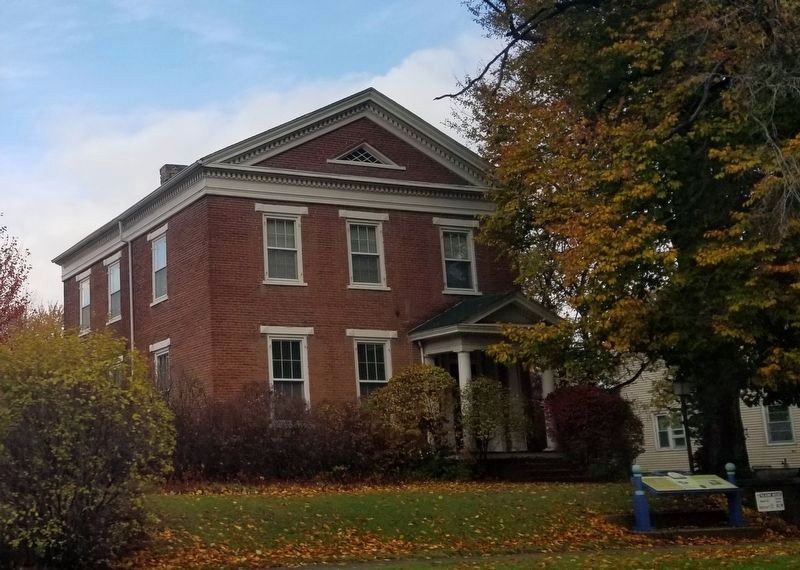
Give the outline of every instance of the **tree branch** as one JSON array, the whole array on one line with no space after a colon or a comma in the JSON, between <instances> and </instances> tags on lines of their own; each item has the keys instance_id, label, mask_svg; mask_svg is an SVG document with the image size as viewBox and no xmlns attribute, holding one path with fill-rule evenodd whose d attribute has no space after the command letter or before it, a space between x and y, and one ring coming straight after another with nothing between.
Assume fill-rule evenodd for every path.
<instances>
[{"instance_id":1,"label":"tree branch","mask_svg":"<svg viewBox=\"0 0 800 570\"><path fill-rule=\"evenodd\" d=\"M627 380L608 389L612 392L617 392L627 386L633 384L637 380L650 364L650 360L645 360L641 365L637 372L633 376Z\"/></svg>"}]
</instances>

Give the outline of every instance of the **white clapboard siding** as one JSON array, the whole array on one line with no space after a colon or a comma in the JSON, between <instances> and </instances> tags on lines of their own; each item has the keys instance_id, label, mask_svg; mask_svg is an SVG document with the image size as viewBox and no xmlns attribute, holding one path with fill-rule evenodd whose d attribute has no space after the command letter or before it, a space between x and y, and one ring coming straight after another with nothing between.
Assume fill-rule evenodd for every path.
<instances>
[{"instance_id":1,"label":"white clapboard siding","mask_svg":"<svg viewBox=\"0 0 800 570\"><path fill-rule=\"evenodd\" d=\"M653 383L663 376L663 369L644 373L637 381L622 389L622 395L631 402L634 410L642 421L644 429L644 451L635 461L648 471L663 470L688 470L687 452L683 450L659 450L657 444L657 434L654 415L662 411L653 407L651 403ZM779 468L783 467L800 468L800 408L790 406L790 415L795 440L791 443L773 444L768 443L766 420L763 406L749 407L741 403L741 413L751 468ZM693 441L694 450L698 448L698 442Z\"/></svg>"},{"instance_id":2,"label":"white clapboard siding","mask_svg":"<svg viewBox=\"0 0 800 570\"><path fill-rule=\"evenodd\" d=\"M642 422L643 426L644 444L645 451L635 460L646 471L688 470L688 458L686 450L659 450L656 441L656 436L655 414L661 410L654 409L651 404L653 381L663 377L663 370L644 372L634 383L622 389L622 396L631 402L632 407Z\"/></svg>"}]
</instances>

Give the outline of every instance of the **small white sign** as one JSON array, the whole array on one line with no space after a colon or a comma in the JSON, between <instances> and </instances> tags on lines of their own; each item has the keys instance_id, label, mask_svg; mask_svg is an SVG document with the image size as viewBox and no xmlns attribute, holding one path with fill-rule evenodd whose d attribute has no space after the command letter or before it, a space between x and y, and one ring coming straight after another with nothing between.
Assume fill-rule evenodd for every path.
<instances>
[{"instance_id":1,"label":"small white sign","mask_svg":"<svg viewBox=\"0 0 800 570\"><path fill-rule=\"evenodd\" d=\"M766 512L783 511L785 510L784 499L782 491L773 491L769 492L756 492L755 495L758 512Z\"/></svg>"}]
</instances>

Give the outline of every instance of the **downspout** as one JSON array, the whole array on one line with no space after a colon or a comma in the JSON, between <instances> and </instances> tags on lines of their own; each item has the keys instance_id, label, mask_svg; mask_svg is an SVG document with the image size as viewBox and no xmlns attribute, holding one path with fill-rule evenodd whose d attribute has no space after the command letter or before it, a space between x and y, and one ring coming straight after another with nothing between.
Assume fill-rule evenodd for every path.
<instances>
[{"instance_id":1,"label":"downspout","mask_svg":"<svg viewBox=\"0 0 800 570\"><path fill-rule=\"evenodd\" d=\"M132 264L132 245L130 241L123 239L122 222L120 219L118 223L120 239L123 243L127 245L128 253L127 257L128 265L128 281L129 303L130 349L135 350L134 333L134 308L133 293Z\"/></svg>"}]
</instances>

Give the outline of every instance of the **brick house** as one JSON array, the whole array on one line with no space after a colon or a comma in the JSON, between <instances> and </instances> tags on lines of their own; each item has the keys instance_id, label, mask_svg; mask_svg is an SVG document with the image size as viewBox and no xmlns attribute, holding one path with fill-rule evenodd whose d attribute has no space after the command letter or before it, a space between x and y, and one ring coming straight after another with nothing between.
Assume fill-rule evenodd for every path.
<instances>
[{"instance_id":1,"label":"brick house","mask_svg":"<svg viewBox=\"0 0 800 570\"><path fill-rule=\"evenodd\" d=\"M493 374L504 380L522 405L552 390L552 373L499 366L486 357L485 347L498 339L502 322L527 323L555 317L514 291L514 273L496 251L474 240L479 217L493 211L486 197L485 163L480 157L374 89L368 89L185 165L164 165L160 187L54 259L63 270L65 327L86 332L109 329L126 338L131 346L152 357L156 382L163 390L191 375L214 399L237 398L250 382L268 382L273 390L313 403L328 400L352 400L382 386L394 371L421 360L444 366L465 386L475 374ZM538 434L524 434L499 447L537 450L545 446L543 427Z\"/></svg>"}]
</instances>

